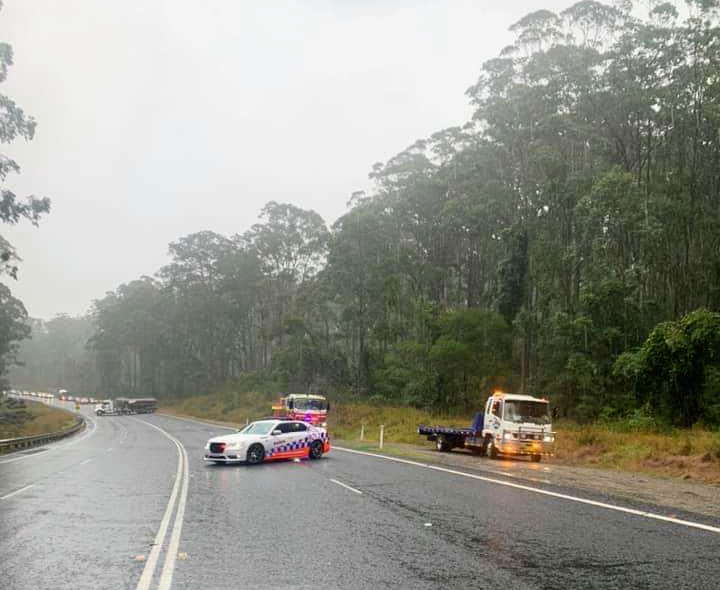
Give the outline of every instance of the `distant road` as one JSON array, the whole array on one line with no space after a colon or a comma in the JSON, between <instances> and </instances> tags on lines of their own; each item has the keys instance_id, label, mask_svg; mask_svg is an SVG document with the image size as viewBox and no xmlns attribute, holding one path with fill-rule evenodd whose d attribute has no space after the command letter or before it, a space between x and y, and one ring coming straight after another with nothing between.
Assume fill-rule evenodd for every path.
<instances>
[{"instance_id":1,"label":"distant road","mask_svg":"<svg viewBox=\"0 0 720 590\"><path fill-rule=\"evenodd\" d=\"M85 406L90 426L84 433L40 449L0 457L0 586L4 589L106 589L357 588L679 588L714 588L720 578L720 523L686 514L680 517L710 528L705 530L576 501L586 499L643 512L646 507L615 503L612 498L589 498L571 490L534 486L556 494L552 496L502 484L503 476L469 477L422 466L334 450L320 462L288 462L257 466L206 466L201 453L208 436L225 432L221 427L157 415L93 418Z\"/></svg>"}]
</instances>

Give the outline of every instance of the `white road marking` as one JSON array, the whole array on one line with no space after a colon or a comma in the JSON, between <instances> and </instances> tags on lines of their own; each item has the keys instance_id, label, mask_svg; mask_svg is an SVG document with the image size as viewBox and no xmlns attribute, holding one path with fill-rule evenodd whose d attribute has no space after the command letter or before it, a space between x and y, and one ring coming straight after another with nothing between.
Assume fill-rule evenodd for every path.
<instances>
[{"instance_id":1,"label":"white road marking","mask_svg":"<svg viewBox=\"0 0 720 590\"><path fill-rule=\"evenodd\" d=\"M331 479L328 481L330 481L357 494L362 495L362 491L361 491L350 486L335 479Z\"/></svg>"},{"instance_id":2,"label":"white road marking","mask_svg":"<svg viewBox=\"0 0 720 590\"><path fill-rule=\"evenodd\" d=\"M182 529L186 503L188 493L189 477L188 457L185 448L182 446L185 468L185 475L183 485L173 528L158 586L158 590L167 590L171 587L176 558L178 554L180 537Z\"/></svg>"},{"instance_id":3,"label":"white road marking","mask_svg":"<svg viewBox=\"0 0 720 590\"><path fill-rule=\"evenodd\" d=\"M0 496L0 500L6 500L31 488L36 484L30 484L12 492L1 497Z\"/></svg>"},{"instance_id":4,"label":"white road marking","mask_svg":"<svg viewBox=\"0 0 720 590\"><path fill-rule=\"evenodd\" d=\"M642 517L698 529L720 534L720 527L713 526L705 524L620 506L541 489L516 483L491 478L410 460L335 446L335 450L382 459L437 471L522 490L538 494L588 505Z\"/></svg>"},{"instance_id":5,"label":"white road marking","mask_svg":"<svg viewBox=\"0 0 720 590\"><path fill-rule=\"evenodd\" d=\"M182 443L163 429L144 420L137 420L157 430L174 443L178 453L178 461L175 480L167 506L163 516L151 550L137 586L135 590L149 590L167 532L171 516L175 506L179 490L182 484L182 491L174 524L170 544L176 539L178 544L187 497L188 471L187 455ZM160 583L163 584L163 576L168 577L171 582L174 565L174 557L168 566L169 552L162 570Z\"/></svg>"},{"instance_id":6,"label":"white road marking","mask_svg":"<svg viewBox=\"0 0 720 590\"><path fill-rule=\"evenodd\" d=\"M92 461L91 457L90 459L87 459L79 463L81 464L78 465L84 465Z\"/></svg>"}]
</instances>

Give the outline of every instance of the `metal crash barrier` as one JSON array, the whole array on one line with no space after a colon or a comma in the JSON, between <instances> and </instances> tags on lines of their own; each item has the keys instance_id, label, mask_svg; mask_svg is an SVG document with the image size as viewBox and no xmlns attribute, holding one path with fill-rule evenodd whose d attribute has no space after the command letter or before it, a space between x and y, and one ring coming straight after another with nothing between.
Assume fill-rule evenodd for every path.
<instances>
[{"instance_id":1,"label":"metal crash barrier","mask_svg":"<svg viewBox=\"0 0 720 590\"><path fill-rule=\"evenodd\" d=\"M7 439L0 439L0 454L10 450L21 449L43 444L64 438L77 432L85 427L85 418L79 418L75 425L67 429L56 432L30 436Z\"/></svg>"}]
</instances>

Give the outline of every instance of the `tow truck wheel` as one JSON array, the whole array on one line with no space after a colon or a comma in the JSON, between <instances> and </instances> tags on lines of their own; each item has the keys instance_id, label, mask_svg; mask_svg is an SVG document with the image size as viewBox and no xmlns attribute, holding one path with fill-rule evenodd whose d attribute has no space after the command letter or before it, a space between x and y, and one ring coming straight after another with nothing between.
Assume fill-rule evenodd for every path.
<instances>
[{"instance_id":1,"label":"tow truck wheel","mask_svg":"<svg viewBox=\"0 0 720 590\"><path fill-rule=\"evenodd\" d=\"M265 451L262 445L258 444L254 444L248 449L246 459L248 464L254 465L257 464L262 463L265 457Z\"/></svg>"},{"instance_id":2,"label":"tow truck wheel","mask_svg":"<svg viewBox=\"0 0 720 590\"><path fill-rule=\"evenodd\" d=\"M309 450L309 458L315 460L321 458L323 453L323 446L321 441L316 440L311 443Z\"/></svg>"},{"instance_id":3,"label":"tow truck wheel","mask_svg":"<svg viewBox=\"0 0 720 590\"><path fill-rule=\"evenodd\" d=\"M443 436L438 436L436 440L436 449L441 452L448 452L452 449L451 445L447 442Z\"/></svg>"},{"instance_id":4,"label":"tow truck wheel","mask_svg":"<svg viewBox=\"0 0 720 590\"><path fill-rule=\"evenodd\" d=\"M542 457L538 454L534 454L532 455L531 456L531 461L534 462L540 462Z\"/></svg>"},{"instance_id":5,"label":"tow truck wheel","mask_svg":"<svg viewBox=\"0 0 720 590\"><path fill-rule=\"evenodd\" d=\"M487 436L486 451L487 457L493 459L497 459L498 455L497 449L491 436Z\"/></svg>"}]
</instances>

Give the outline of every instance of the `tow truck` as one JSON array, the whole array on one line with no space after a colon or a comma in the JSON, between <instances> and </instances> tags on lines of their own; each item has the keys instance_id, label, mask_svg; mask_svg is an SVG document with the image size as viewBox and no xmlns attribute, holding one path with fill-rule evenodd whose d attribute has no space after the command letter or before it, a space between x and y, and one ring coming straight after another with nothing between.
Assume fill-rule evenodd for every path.
<instances>
[{"instance_id":1,"label":"tow truck","mask_svg":"<svg viewBox=\"0 0 720 590\"><path fill-rule=\"evenodd\" d=\"M318 426L325 427L327 423L327 415L330 408L330 404L324 396L315 394L297 394L291 393L283 397L277 402L272 405L272 412L274 417L282 417L293 420L300 420Z\"/></svg>"},{"instance_id":2,"label":"tow truck","mask_svg":"<svg viewBox=\"0 0 720 590\"><path fill-rule=\"evenodd\" d=\"M501 455L529 456L532 461L539 462L543 456L552 456L555 434L552 429L548 403L546 399L526 395L496 392L488 398L483 412L478 412L469 428L458 428L418 425L418 434L436 443L437 451L448 452L455 448L465 448L475 454L484 455L494 459Z\"/></svg>"}]
</instances>

